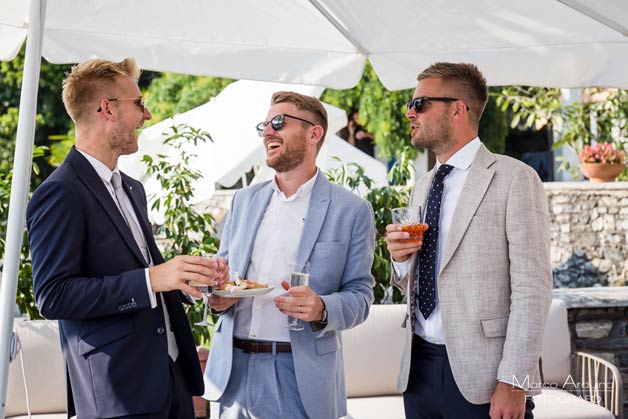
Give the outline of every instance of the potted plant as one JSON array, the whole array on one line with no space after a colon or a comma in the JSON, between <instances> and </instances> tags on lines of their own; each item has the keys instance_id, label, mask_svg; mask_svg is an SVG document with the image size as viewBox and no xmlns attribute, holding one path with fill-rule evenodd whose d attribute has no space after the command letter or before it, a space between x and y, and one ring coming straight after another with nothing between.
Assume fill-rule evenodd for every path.
<instances>
[{"instance_id":1,"label":"potted plant","mask_svg":"<svg viewBox=\"0 0 628 419\"><path fill-rule=\"evenodd\" d=\"M618 150L610 143L603 142L593 145L585 145L579 154L579 159L580 163L579 167L584 176L588 178L591 182L605 182L614 181L625 168L625 152Z\"/></svg>"}]
</instances>

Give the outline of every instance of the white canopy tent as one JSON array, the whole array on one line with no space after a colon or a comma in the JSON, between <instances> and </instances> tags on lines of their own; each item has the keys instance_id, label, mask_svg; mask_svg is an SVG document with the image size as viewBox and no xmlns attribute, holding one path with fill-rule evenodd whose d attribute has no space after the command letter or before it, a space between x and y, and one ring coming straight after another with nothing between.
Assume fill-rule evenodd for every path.
<instances>
[{"instance_id":1,"label":"white canopy tent","mask_svg":"<svg viewBox=\"0 0 628 419\"><path fill-rule=\"evenodd\" d=\"M357 84L367 58L385 86L391 90L413 87L418 70L437 60L474 62L481 68L491 85L518 84L565 87L602 86L628 87L626 72L628 61L628 6L624 0L434 0L430 1L410 0L275 0L271 1L235 0L217 3L204 0L180 0L176 2L160 0L110 0L106 2L71 0L50 0L47 10L42 56L54 63L77 62L93 56L117 59L133 55L144 69L248 79L319 85L336 88L348 88ZM24 0L0 0L0 59L12 59L25 39L28 22L28 2Z\"/></svg>"},{"instance_id":2,"label":"white canopy tent","mask_svg":"<svg viewBox=\"0 0 628 419\"><path fill-rule=\"evenodd\" d=\"M209 143L189 144L184 148L187 154L193 153L199 157L191 162L191 168L202 172L203 178L193 184L195 195L193 203L204 201L213 195L216 183L229 188L255 166L264 166L266 153L262 142L255 129L256 124L265 120L272 94L277 91L289 90L317 97L324 91L320 87L304 85L287 85L280 83L249 81L235 81L209 102L189 111L160 122L143 130L139 138L139 151L133 154L119 158L119 167L126 173L142 181L148 195L159 194L161 187L155 177L149 177L146 173L146 167L142 160L143 155L165 154L175 161L179 158L175 150L162 144L166 132L171 125L183 123L210 133L214 142ZM375 180L375 186L386 186L387 171L385 166L333 134L348 124L345 110L324 104L328 114L328 133L317 160L318 165L324 172L341 164L332 157L337 156L344 162L356 162L365 168L365 173ZM273 171L261 171L256 180L264 180L273 175ZM161 222L161 213L153 212L151 216L152 221Z\"/></svg>"},{"instance_id":3,"label":"white canopy tent","mask_svg":"<svg viewBox=\"0 0 628 419\"><path fill-rule=\"evenodd\" d=\"M6 373L22 235L31 164L40 56L56 63L78 62L94 56L115 59L133 55L144 69L347 88L357 84L367 58L386 87L392 89L412 87L418 70L438 60L474 62L483 70L490 84L521 84L566 87L599 86L628 87L628 6L624 0L431 0L393 0L386 2L375 0L275 0L271 2L236 0L218 3L199 0L180 0L175 3L165 0L110 0L106 2L65 0L41 0L0 0L0 60L13 59L28 36L7 234L7 245L0 289L0 361L0 371L0 402L6 398ZM4 403L0 403L0 419L4 416Z\"/></svg>"}]
</instances>

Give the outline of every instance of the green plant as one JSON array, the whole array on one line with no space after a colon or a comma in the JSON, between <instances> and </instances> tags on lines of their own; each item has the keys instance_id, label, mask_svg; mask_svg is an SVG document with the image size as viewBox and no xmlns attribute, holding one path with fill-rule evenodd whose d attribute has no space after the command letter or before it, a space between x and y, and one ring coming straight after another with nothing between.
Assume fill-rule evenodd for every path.
<instances>
[{"instance_id":1,"label":"green plant","mask_svg":"<svg viewBox=\"0 0 628 419\"><path fill-rule=\"evenodd\" d=\"M390 258L385 239L385 227L392 222L390 210L392 208L408 205L414 170L412 164L410 149L406 147L399 154L395 163L389 172L388 179L391 186L370 189L363 198L370 202L373 208L375 219L376 234L374 259L372 273L375 278L374 294L376 303L394 302L399 303L404 298L398 289L390 286L391 266ZM368 190L374 181L366 175L362 167L355 163L348 163L331 170L327 174L329 179L355 192L363 186Z\"/></svg>"},{"instance_id":2,"label":"green plant","mask_svg":"<svg viewBox=\"0 0 628 419\"><path fill-rule=\"evenodd\" d=\"M586 146L599 142L613 142L619 150L628 151L628 91L619 89L605 89L593 88L584 90L583 101L563 104L561 90L556 88L548 88L517 86L506 86L496 95L497 103L504 110L509 109L512 113L511 127L515 127L521 124L528 128L534 126L539 129L547 124L551 124L555 130L560 132L561 138L553 143L553 149L566 144L578 153ZM576 170L564 159L560 159L561 164L558 170Z\"/></svg>"},{"instance_id":3,"label":"green plant","mask_svg":"<svg viewBox=\"0 0 628 419\"><path fill-rule=\"evenodd\" d=\"M321 97L322 101L341 108L348 112L354 109L359 109L359 122L369 133L373 134L378 150L378 155L385 159L389 160L397 156L406 145L410 136L410 130L408 122L405 117L405 105L412 97L413 89L408 89L396 91L388 91L379 80L371 65L367 63L362 78L354 89L340 90L326 89ZM412 149L408 151L413 159L417 154L417 149Z\"/></svg>"},{"instance_id":4,"label":"green plant","mask_svg":"<svg viewBox=\"0 0 628 419\"><path fill-rule=\"evenodd\" d=\"M16 301L19 311L25 314L31 319L41 319L39 312L35 305L32 284L32 263L30 255L30 248L26 233L25 229L22 244L20 251L21 255L18 271L18 284L17 288ZM0 256L4 257L6 248L6 236L9 206L11 192L12 170L5 172L0 172ZM46 154L47 148L40 146L34 146L33 157L35 159L42 157ZM39 174L39 166L35 160L33 163L33 174ZM3 261L0 259L0 272L2 267Z\"/></svg>"},{"instance_id":5,"label":"green plant","mask_svg":"<svg viewBox=\"0 0 628 419\"><path fill-rule=\"evenodd\" d=\"M143 156L148 175L155 175L161 186L161 194L149 197L152 209L164 211L164 223L157 227L156 233L164 238L161 245L164 258L168 260L178 255L199 255L205 252L213 253L217 251L219 242L213 233L213 217L209 214L201 214L196 211L190 202L195 193L191 183L203 177L199 171L190 169L190 161L199 157L184 150L183 146L190 143L196 145L200 142L212 141L210 134L206 132L183 124L171 126L164 134L165 138L162 143L174 150L177 155L173 160L164 154L160 154L153 158L148 155ZM207 346L211 338L209 328L192 328L197 344ZM203 310L202 303L185 307L191 324L201 320Z\"/></svg>"}]
</instances>

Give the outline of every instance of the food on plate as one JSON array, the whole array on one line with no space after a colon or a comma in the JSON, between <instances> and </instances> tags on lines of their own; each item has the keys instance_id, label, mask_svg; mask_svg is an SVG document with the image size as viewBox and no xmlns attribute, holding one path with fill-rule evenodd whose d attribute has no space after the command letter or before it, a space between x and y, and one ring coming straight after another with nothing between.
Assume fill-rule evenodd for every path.
<instances>
[{"instance_id":1,"label":"food on plate","mask_svg":"<svg viewBox=\"0 0 628 419\"><path fill-rule=\"evenodd\" d=\"M252 289L269 288L268 284L264 284L251 280L242 279L235 275L235 281L230 281L226 283L223 289L226 291L232 292L240 290Z\"/></svg>"}]
</instances>

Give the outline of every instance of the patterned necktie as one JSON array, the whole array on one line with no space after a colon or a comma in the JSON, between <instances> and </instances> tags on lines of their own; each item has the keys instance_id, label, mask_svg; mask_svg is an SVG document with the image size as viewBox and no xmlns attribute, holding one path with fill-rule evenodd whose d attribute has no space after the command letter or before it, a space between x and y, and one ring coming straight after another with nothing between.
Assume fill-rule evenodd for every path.
<instances>
[{"instance_id":1,"label":"patterned necktie","mask_svg":"<svg viewBox=\"0 0 628 419\"><path fill-rule=\"evenodd\" d=\"M439 224L441 203L444 187L443 182L447 175L455 168L451 165L443 164L438 169L434 177L432 185L429 192L425 223L429 224L429 229L424 233L422 247L417 258L417 266L415 270L415 281L418 287L418 302L419 308L425 319L429 317L435 308L436 300L436 257L438 249Z\"/></svg>"}]
</instances>

